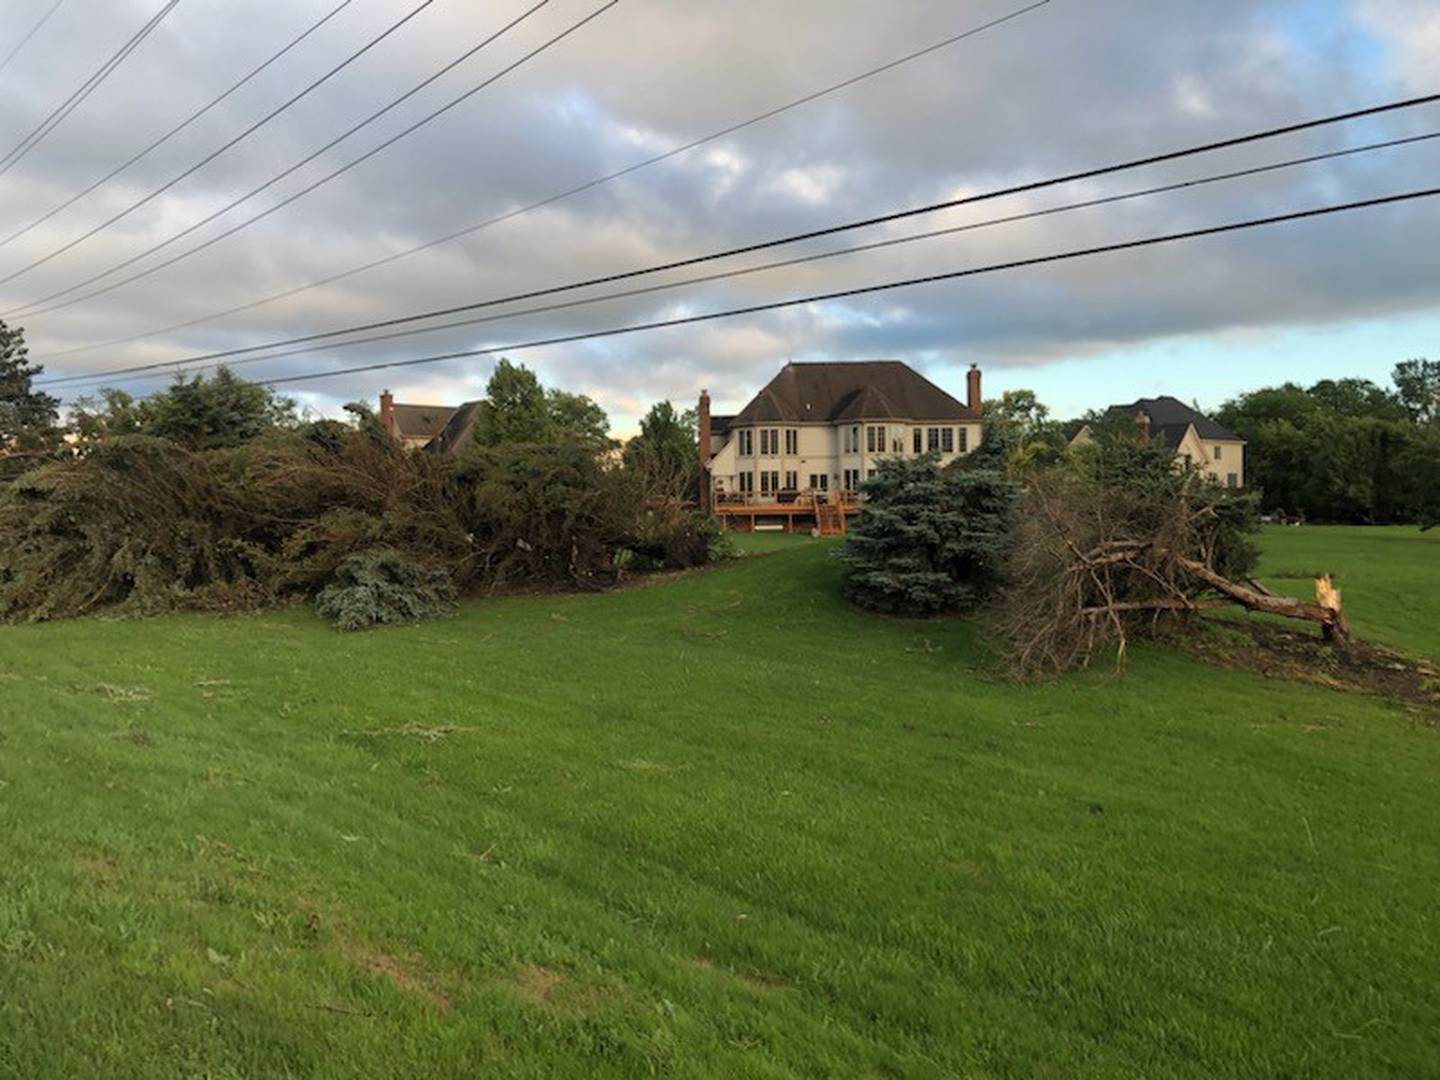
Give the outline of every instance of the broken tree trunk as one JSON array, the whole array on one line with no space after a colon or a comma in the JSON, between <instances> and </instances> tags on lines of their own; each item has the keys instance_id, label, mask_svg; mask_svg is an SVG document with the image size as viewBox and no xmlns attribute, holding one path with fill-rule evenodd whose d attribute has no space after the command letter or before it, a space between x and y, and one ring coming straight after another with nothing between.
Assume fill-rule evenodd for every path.
<instances>
[{"instance_id":1,"label":"broken tree trunk","mask_svg":"<svg viewBox=\"0 0 1440 1080\"><path fill-rule=\"evenodd\" d=\"M1327 640L1349 641L1350 631L1340 606L1340 596L1327 577L1316 580L1317 602L1312 603L1288 597L1263 594L1235 583L1201 562L1176 555L1176 563L1188 573L1235 602L1248 609L1285 617L1303 619L1319 623Z\"/></svg>"}]
</instances>

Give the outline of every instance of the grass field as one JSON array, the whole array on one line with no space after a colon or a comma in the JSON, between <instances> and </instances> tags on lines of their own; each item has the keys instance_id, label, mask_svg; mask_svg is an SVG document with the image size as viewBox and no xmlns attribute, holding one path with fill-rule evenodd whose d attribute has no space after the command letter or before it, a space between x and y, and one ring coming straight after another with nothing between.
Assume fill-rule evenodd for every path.
<instances>
[{"instance_id":1,"label":"grass field","mask_svg":"<svg viewBox=\"0 0 1440 1080\"><path fill-rule=\"evenodd\" d=\"M972 624L878 620L840 604L829 544L763 536L768 555L623 594L471 602L452 621L344 637L301 610L250 618L189 617L0 628L0 1075L7 1077L553 1076L1415 1077L1440 1075L1440 830L1440 732L1388 703L1216 669L1158 649L1137 649L1124 682L1101 672L1025 689L994 680ZM1436 654L1435 541L1404 532L1305 529L1267 535L1266 574L1337 570L1358 628Z\"/></svg>"},{"instance_id":2,"label":"grass field","mask_svg":"<svg viewBox=\"0 0 1440 1080\"><path fill-rule=\"evenodd\" d=\"M1261 577L1276 590L1313 599L1313 577L1319 572L1334 572L1349 616L1357 631L1375 642L1440 659L1440 528L1423 534L1415 528L1378 527L1308 526L1300 528L1268 527L1263 535Z\"/></svg>"}]
</instances>

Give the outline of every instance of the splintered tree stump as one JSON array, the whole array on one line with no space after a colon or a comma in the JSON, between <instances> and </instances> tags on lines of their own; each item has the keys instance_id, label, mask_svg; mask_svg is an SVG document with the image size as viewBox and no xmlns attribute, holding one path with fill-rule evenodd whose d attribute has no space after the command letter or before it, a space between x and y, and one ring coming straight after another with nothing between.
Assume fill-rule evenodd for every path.
<instances>
[{"instance_id":1,"label":"splintered tree stump","mask_svg":"<svg viewBox=\"0 0 1440 1080\"><path fill-rule=\"evenodd\" d=\"M1343 612L1340 590L1335 587L1329 574L1315 578L1315 590L1317 605L1331 613L1331 620L1323 624L1323 635L1326 640L1348 640L1350 636L1349 628Z\"/></svg>"}]
</instances>

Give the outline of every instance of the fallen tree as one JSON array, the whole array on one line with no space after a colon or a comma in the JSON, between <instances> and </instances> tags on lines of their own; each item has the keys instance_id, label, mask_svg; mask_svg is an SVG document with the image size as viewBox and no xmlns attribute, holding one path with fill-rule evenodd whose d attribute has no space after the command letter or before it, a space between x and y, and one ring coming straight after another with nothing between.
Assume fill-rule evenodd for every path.
<instances>
[{"instance_id":1,"label":"fallen tree","mask_svg":"<svg viewBox=\"0 0 1440 1080\"><path fill-rule=\"evenodd\" d=\"M1009 584L1001 600L1000 627L1016 672L1024 677L1088 666L1099 654L1112 652L1123 667L1130 638L1173 628L1183 633L1198 613L1229 606L1317 624L1326 639L1342 644L1351 638L1338 592L1328 578L1318 580L1315 602L1277 595L1246 579L1256 557L1248 538L1256 515L1253 499L1221 490L1194 473L1134 464L1138 452L1131 452L1124 471L1098 467L1048 474L1034 480L1026 491L1011 551Z\"/></svg>"}]
</instances>

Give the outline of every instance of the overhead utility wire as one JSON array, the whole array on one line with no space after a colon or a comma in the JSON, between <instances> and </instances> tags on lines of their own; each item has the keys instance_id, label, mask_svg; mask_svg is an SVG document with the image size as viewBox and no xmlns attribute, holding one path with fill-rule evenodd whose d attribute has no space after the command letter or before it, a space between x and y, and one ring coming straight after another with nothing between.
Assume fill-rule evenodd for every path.
<instances>
[{"instance_id":1,"label":"overhead utility wire","mask_svg":"<svg viewBox=\"0 0 1440 1080\"><path fill-rule=\"evenodd\" d=\"M988 30L1048 4L1052 0L1041 0L1026 7L799 98L669 150L528 205L471 225L419 245L264 298L194 319L138 334L71 349L51 355L54 359L119 346L189 328L248 311L378 268L572 197L727 136L822 98Z\"/></svg>"},{"instance_id":2,"label":"overhead utility wire","mask_svg":"<svg viewBox=\"0 0 1440 1080\"><path fill-rule=\"evenodd\" d=\"M121 49L108 60L43 121L0 160L0 175L7 173L36 147L97 89L143 42L178 4L179 0L170 1L140 29Z\"/></svg>"},{"instance_id":3,"label":"overhead utility wire","mask_svg":"<svg viewBox=\"0 0 1440 1080\"><path fill-rule=\"evenodd\" d=\"M44 27L63 4L66 0L56 0L44 14L0 62L0 73L2 73L16 57Z\"/></svg>"},{"instance_id":4,"label":"overhead utility wire","mask_svg":"<svg viewBox=\"0 0 1440 1080\"><path fill-rule=\"evenodd\" d=\"M848 289L690 316L425 357L375 363L325 371L287 375L261 380L261 384L270 386L492 355L687 325L873 294L881 292L1137 249L1404 202L1440 195L1440 187L1402 193L1133 240Z\"/></svg>"},{"instance_id":5,"label":"overhead utility wire","mask_svg":"<svg viewBox=\"0 0 1440 1080\"><path fill-rule=\"evenodd\" d=\"M57 303L49 303L74 292L160 249L194 229L197 225L143 253L73 286L5 314L24 313L32 317L68 307L108 293L174 265L219 243L285 208L392 146L559 43L618 4L621 0L608 0L603 5L483 81L370 150L261 212L179 254L136 273L92 291ZM501 30L501 34L550 0L542 1Z\"/></svg>"},{"instance_id":6,"label":"overhead utility wire","mask_svg":"<svg viewBox=\"0 0 1440 1080\"><path fill-rule=\"evenodd\" d=\"M994 227L1261 175L1309 164L1440 139L1440 131L1294 158L1284 161L964 224L671 282L518 310L323 344L309 344L344 335L407 323L411 318L390 319L375 324L164 361L99 372L57 377L36 382L40 388L97 382L146 373L185 374L309 354L570 309L610 301L637 297L857 254ZM470 310L510 303L517 297L501 297L470 306ZM584 288L590 283L582 282L546 291L557 292ZM278 352L268 351L294 345L303 346Z\"/></svg>"},{"instance_id":7,"label":"overhead utility wire","mask_svg":"<svg viewBox=\"0 0 1440 1080\"><path fill-rule=\"evenodd\" d=\"M43 257L0 279L0 285L9 282L82 244L151 202L238 145L380 44L436 1L423 0L415 8L335 66L223 145L125 209Z\"/></svg>"},{"instance_id":8,"label":"overhead utility wire","mask_svg":"<svg viewBox=\"0 0 1440 1080\"><path fill-rule=\"evenodd\" d=\"M208 103L124 162L74 196L0 241L1 249L66 210L124 172L195 123L280 60L328 23L355 1L342 0L339 4L265 61Z\"/></svg>"}]
</instances>

